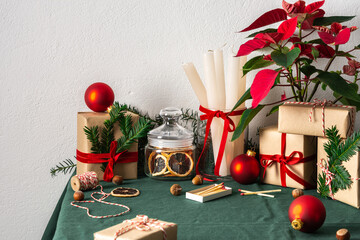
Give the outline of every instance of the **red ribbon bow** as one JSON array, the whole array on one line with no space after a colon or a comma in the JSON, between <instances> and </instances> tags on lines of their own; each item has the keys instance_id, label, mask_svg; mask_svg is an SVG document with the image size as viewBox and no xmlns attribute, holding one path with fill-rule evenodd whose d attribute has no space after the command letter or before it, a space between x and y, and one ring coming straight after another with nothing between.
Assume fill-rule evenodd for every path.
<instances>
[{"instance_id":1,"label":"red ribbon bow","mask_svg":"<svg viewBox=\"0 0 360 240\"><path fill-rule=\"evenodd\" d=\"M294 151L287 157L285 156L286 142L286 133L282 133L281 140L281 154L269 155L260 154L260 162L263 167L264 167L264 171L263 176L265 176L265 174L267 167L272 165L274 162L278 162L280 165L280 169L281 185L286 188L286 175L287 175L294 180L302 185L306 188L311 188L314 186L306 181L295 174L286 166L289 165L293 165L299 163L303 163L314 159L315 155L314 155L304 158L302 153L298 151ZM296 158L295 155L299 155Z\"/></svg>"},{"instance_id":2,"label":"red ribbon bow","mask_svg":"<svg viewBox=\"0 0 360 240\"><path fill-rule=\"evenodd\" d=\"M77 155L76 157L79 162L92 164L101 163L108 163L103 176L104 181L110 182L112 179L114 175L113 171L115 163L123 163L136 162L137 160L137 152L126 152L126 150L120 153L116 154L117 145L117 141L113 141L110 146L110 152L108 153L102 153L98 154L92 153L84 153L78 150L77 151Z\"/></svg>"},{"instance_id":3,"label":"red ribbon bow","mask_svg":"<svg viewBox=\"0 0 360 240\"><path fill-rule=\"evenodd\" d=\"M227 137L229 132L233 132L234 131L236 127L234 122L233 121L230 117L231 116L236 116L240 115L245 111L243 110L239 110L231 112L226 113L219 110L215 111L213 111L202 106L201 107L200 105L199 110L204 113L204 114L200 116L200 120L207 120L206 130L203 149L198 159L198 161L196 167L196 174L200 174L199 167L200 160L203 153L205 149L206 144L210 129L211 124L214 117L223 119L224 121L224 125L222 137L217 158L215 165L214 174L219 177L219 172L221 163L225 148Z\"/></svg>"}]
</instances>

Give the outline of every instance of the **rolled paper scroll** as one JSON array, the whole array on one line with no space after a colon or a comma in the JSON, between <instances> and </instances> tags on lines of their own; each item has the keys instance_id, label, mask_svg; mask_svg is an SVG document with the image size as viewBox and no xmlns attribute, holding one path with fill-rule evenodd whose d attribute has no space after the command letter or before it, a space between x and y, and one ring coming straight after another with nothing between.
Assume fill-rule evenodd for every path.
<instances>
[{"instance_id":1,"label":"rolled paper scroll","mask_svg":"<svg viewBox=\"0 0 360 240\"><path fill-rule=\"evenodd\" d=\"M207 90L207 94L208 104L209 108L213 110L218 110L220 106L220 98L217 91L216 84L216 76L215 67L214 52L209 51L204 54L204 59L205 78L205 82ZM211 128L211 132L213 148L214 158L216 159L218 155L219 151L223 127L222 119L216 118L212 121ZM227 169L220 168L220 175L222 176L227 175Z\"/></svg>"},{"instance_id":2,"label":"rolled paper scroll","mask_svg":"<svg viewBox=\"0 0 360 240\"><path fill-rule=\"evenodd\" d=\"M186 63L182 65L184 70L191 85L199 101L200 105L205 106L203 107L208 107L208 104L206 90L204 85L193 63L189 62L191 63Z\"/></svg>"}]
</instances>

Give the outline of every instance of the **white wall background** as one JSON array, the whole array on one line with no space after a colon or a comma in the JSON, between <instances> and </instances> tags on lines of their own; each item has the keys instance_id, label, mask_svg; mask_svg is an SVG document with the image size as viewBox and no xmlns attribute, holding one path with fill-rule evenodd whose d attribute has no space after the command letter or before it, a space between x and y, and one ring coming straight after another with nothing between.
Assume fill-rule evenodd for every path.
<instances>
[{"instance_id":1,"label":"white wall background","mask_svg":"<svg viewBox=\"0 0 360 240\"><path fill-rule=\"evenodd\" d=\"M197 101L181 67L181 63L193 61L202 75L201 54L208 49L218 48L225 43L238 47L247 35L235 33L249 24L264 12L281 6L281 1L256 0L223 0L219 1L203 0L194 1L186 0L159 0L155 1L123 0L109 0L105 1L91 0L1 0L0 5L0 75L1 85L0 92L1 100L0 135L1 187L0 222L2 239L39 239L42 234L69 176L50 177L49 169L59 162L74 155L76 146L76 112L88 110L83 99L84 90L93 82L102 81L108 83L114 90L117 101L134 105L152 114L158 113L160 109L166 106L197 108ZM328 15L356 15L359 11L359 1L327 0L324 7ZM266 118L259 116L254 128L276 122L276 117ZM353 32L348 48L359 44L360 31ZM360 26L360 19L352 20L351 25ZM279 96L275 96L267 101L277 100ZM249 75L248 81L252 80L253 75ZM340 69L342 63L334 66ZM327 95L319 94L321 98Z\"/></svg>"}]
</instances>

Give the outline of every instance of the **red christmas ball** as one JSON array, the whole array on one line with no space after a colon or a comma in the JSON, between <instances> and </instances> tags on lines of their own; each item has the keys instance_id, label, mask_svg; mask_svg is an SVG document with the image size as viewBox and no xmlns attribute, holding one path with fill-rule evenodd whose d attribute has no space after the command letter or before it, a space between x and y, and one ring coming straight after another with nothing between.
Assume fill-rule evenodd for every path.
<instances>
[{"instance_id":1,"label":"red christmas ball","mask_svg":"<svg viewBox=\"0 0 360 240\"><path fill-rule=\"evenodd\" d=\"M310 233L308 232L313 232L320 228L324 222L326 217L326 210L322 202L317 198L313 196L309 195L304 195L295 199L291 204L289 208L288 213L289 219L293 228L300 231Z\"/></svg>"},{"instance_id":2,"label":"red christmas ball","mask_svg":"<svg viewBox=\"0 0 360 240\"><path fill-rule=\"evenodd\" d=\"M114 100L114 93L110 86L104 83L98 82L89 86L86 91L84 96L86 104L90 109L96 112L102 112L106 111L108 107L109 107L113 104Z\"/></svg>"},{"instance_id":3,"label":"red christmas ball","mask_svg":"<svg viewBox=\"0 0 360 240\"><path fill-rule=\"evenodd\" d=\"M232 178L236 181L241 184L250 184L256 182L260 172L260 167L259 163L255 158L255 152L248 150L247 154L242 154L234 158L230 166L230 171Z\"/></svg>"}]
</instances>

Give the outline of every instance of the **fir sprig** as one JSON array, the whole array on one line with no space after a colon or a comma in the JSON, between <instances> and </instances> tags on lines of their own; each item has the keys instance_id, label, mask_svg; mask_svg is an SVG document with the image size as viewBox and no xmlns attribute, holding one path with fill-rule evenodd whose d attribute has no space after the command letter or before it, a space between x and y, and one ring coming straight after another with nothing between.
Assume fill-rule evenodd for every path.
<instances>
[{"instance_id":1,"label":"fir sprig","mask_svg":"<svg viewBox=\"0 0 360 240\"><path fill-rule=\"evenodd\" d=\"M146 120L144 117L140 117L138 121L134 126L134 127L129 130L127 136L124 135L118 139L117 153L121 152L130 148L131 144L136 143L138 139L143 138L141 137L146 137L147 133L153 128L153 126L150 121Z\"/></svg>"},{"instance_id":2,"label":"fir sprig","mask_svg":"<svg viewBox=\"0 0 360 240\"><path fill-rule=\"evenodd\" d=\"M344 190L349 188L353 182L349 173L346 169L342 164L344 162L349 161L352 156L356 154L360 145L360 132L356 132L352 134L349 138L342 142L339 133L335 126L325 130L326 136L329 140L328 142L324 144L324 149L327 155L328 161L328 170L334 174L334 178L331 183L331 187L333 194L340 190ZM328 197L330 193L329 186L326 185L326 174L323 172L318 175L318 188L320 195L324 197Z\"/></svg>"},{"instance_id":3,"label":"fir sprig","mask_svg":"<svg viewBox=\"0 0 360 240\"><path fill-rule=\"evenodd\" d=\"M84 129L85 135L86 133L87 138L92 144L92 145L91 149L92 153L100 153L101 151L101 144L99 140L99 131L98 126L94 126L89 128L90 127L85 126Z\"/></svg>"},{"instance_id":4,"label":"fir sprig","mask_svg":"<svg viewBox=\"0 0 360 240\"><path fill-rule=\"evenodd\" d=\"M62 162L59 162L55 167L50 169L50 172L52 177L57 176L58 173L62 172L64 174L70 173L72 170L72 169L76 168L76 164L70 159L67 159Z\"/></svg>"}]
</instances>

